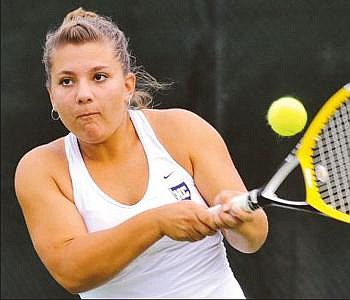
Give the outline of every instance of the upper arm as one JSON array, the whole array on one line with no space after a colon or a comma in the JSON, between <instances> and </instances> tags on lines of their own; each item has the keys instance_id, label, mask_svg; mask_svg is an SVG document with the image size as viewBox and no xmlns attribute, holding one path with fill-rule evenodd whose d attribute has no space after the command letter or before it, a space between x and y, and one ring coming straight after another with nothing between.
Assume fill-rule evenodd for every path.
<instances>
[{"instance_id":1,"label":"upper arm","mask_svg":"<svg viewBox=\"0 0 350 300\"><path fill-rule=\"evenodd\" d=\"M210 205L214 205L213 201L216 195L223 190L233 190L239 192L245 192L246 188L234 164L224 140L214 127L196 115L191 119L191 125L193 137L190 150L190 156L194 172L194 180L199 190L203 196Z\"/></svg>"},{"instance_id":2,"label":"upper arm","mask_svg":"<svg viewBox=\"0 0 350 300\"><path fill-rule=\"evenodd\" d=\"M54 178L52 170L56 170L58 166L57 159L46 150L37 148L26 154L20 161L17 167L15 177L15 191L25 219L26 224L34 246L39 256L50 272L54 272L55 268L60 262L61 256L65 243L76 237L87 233L84 223L73 202L65 197Z\"/></svg>"}]
</instances>

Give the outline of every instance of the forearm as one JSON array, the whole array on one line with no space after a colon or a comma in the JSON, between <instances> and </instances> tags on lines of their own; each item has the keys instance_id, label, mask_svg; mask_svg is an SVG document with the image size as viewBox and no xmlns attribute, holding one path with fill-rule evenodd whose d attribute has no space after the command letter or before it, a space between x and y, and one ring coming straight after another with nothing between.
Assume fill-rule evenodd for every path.
<instances>
[{"instance_id":1,"label":"forearm","mask_svg":"<svg viewBox=\"0 0 350 300\"><path fill-rule=\"evenodd\" d=\"M243 253L253 253L259 250L264 243L267 237L268 229L268 224L266 216L263 212L257 211L253 213L256 214L253 219L249 222L243 222L235 227L234 229L222 229L225 238L231 246Z\"/></svg>"},{"instance_id":2,"label":"forearm","mask_svg":"<svg viewBox=\"0 0 350 300\"><path fill-rule=\"evenodd\" d=\"M53 275L59 283L72 293L76 293L94 288L110 279L118 273L124 268L134 259L154 243L161 238L161 233L153 218L154 211L150 210L140 214L113 228L77 237L67 242L61 250L60 262L56 266Z\"/></svg>"}]
</instances>

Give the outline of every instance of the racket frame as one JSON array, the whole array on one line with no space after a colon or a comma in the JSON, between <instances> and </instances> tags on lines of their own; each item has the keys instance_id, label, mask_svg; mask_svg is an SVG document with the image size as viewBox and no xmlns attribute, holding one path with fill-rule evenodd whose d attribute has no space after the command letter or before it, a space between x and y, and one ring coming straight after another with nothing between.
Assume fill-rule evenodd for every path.
<instances>
[{"instance_id":1,"label":"racket frame","mask_svg":"<svg viewBox=\"0 0 350 300\"><path fill-rule=\"evenodd\" d=\"M350 223L350 216L331 207L323 201L317 187L315 169L313 166L312 156L318 137L324 126L328 122L329 116L334 114L337 109L343 104L345 98L350 98L350 83L347 83L344 87L335 93L321 108L307 129L301 140L288 155L280 167L267 183L263 187L246 192L232 198L234 205L241 208L246 211L254 211L260 207L271 206L275 206L318 214L331 217L343 222ZM301 167L304 179L306 192L306 197L307 201L293 201L280 198L274 193L288 176L299 164ZM222 209L220 204L209 208L210 211L216 213Z\"/></svg>"},{"instance_id":2,"label":"racket frame","mask_svg":"<svg viewBox=\"0 0 350 300\"><path fill-rule=\"evenodd\" d=\"M312 160L313 148L314 150L317 142L317 137L324 127L324 124L328 122L329 116L334 114L339 107L343 104L345 98L350 98L350 83L347 83L343 88L338 91L332 96L329 99L321 108L309 126L303 137L299 147L296 153L296 156L300 163L304 178L305 183L306 197L308 203L317 210L328 216L344 222L350 223L350 216L329 206L323 201L316 184L316 176Z\"/></svg>"}]
</instances>

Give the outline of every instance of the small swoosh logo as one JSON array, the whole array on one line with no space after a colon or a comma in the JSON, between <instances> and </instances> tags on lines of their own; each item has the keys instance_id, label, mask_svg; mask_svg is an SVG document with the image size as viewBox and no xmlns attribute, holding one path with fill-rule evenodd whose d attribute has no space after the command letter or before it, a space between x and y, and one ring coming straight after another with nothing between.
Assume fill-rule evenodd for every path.
<instances>
[{"instance_id":1,"label":"small swoosh logo","mask_svg":"<svg viewBox=\"0 0 350 300\"><path fill-rule=\"evenodd\" d=\"M163 176L165 180L166 179L169 178L174 172L173 170L172 172L165 176Z\"/></svg>"}]
</instances>

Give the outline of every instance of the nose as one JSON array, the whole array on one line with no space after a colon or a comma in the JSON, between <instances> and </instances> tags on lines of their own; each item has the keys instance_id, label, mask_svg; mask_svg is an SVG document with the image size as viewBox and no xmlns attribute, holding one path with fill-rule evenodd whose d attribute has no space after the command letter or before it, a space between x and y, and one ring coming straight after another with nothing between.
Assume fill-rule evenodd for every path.
<instances>
[{"instance_id":1,"label":"nose","mask_svg":"<svg viewBox=\"0 0 350 300\"><path fill-rule=\"evenodd\" d=\"M76 95L76 100L78 104L83 104L94 101L93 100L93 94L91 88L88 83L84 81L80 81L78 87Z\"/></svg>"}]
</instances>

